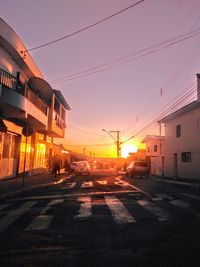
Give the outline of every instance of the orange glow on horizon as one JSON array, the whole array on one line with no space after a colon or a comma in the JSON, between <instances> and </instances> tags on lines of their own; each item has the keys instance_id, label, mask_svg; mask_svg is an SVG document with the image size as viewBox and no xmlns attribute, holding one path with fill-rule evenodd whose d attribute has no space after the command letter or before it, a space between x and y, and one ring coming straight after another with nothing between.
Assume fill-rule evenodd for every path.
<instances>
[{"instance_id":1,"label":"orange glow on horizon","mask_svg":"<svg viewBox=\"0 0 200 267\"><path fill-rule=\"evenodd\" d=\"M122 144L121 151L121 155L123 158L127 158L129 155L129 153L134 152L132 153L137 152L137 148L138 149L136 145L134 144L124 144L123 146Z\"/></svg>"}]
</instances>

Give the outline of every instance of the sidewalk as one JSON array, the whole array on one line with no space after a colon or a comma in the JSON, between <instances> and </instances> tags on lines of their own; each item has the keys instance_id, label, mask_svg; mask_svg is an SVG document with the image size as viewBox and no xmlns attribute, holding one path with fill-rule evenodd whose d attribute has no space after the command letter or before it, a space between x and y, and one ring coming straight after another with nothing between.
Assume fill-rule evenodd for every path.
<instances>
[{"instance_id":1,"label":"sidewalk","mask_svg":"<svg viewBox=\"0 0 200 267\"><path fill-rule=\"evenodd\" d=\"M184 185L195 188L200 188L200 179L189 179L191 178L185 179L177 178L177 179L170 177L161 177L154 175L151 174L150 176L151 178L161 182L171 183L180 185Z\"/></svg>"},{"instance_id":2,"label":"sidewalk","mask_svg":"<svg viewBox=\"0 0 200 267\"><path fill-rule=\"evenodd\" d=\"M58 183L62 183L63 179L68 177L68 173L62 172L61 172L60 176L54 177L54 175L49 172L44 172L46 173L40 173L36 175L30 176L25 176L24 179L24 186L23 183L23 178L22 176L18 176L13 178L2 180L0 182L0 199L3 198L11 196L18 193L30 190L34 188L51 185Z\"/></svg>"}]
</instances>

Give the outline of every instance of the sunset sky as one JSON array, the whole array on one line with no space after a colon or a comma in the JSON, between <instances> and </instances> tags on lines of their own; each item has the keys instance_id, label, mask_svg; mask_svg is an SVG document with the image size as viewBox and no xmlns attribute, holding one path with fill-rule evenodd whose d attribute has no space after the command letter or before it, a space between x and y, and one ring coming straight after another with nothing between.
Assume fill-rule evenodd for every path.
<instances>
[{"instance_id":1,"label":"sunset sky","mask_svg":"<svg viewBox=\"0 0 200 267\"><path fill-rule=\"evenodd\" d=\"M66 133L66 139L60 141L69 149L81 152L85 149L86 153L104 157L116 155L114 140L102 129L111 130L120 130L120 141L136 136L127 142L140 147L139 143L146 134L159 134L158 126L154 124L142 131L167 105L176 102L176 98L183 96L186 92L193 90L190 96L180 103L183 104L196 98L195 86L196 82L196 73L200 72L200 0L146 0L142 1L136 0L36 0L0 0L0 15L17 33L25 45L47 81L56 89L61 91L71 108L67 118L68 127ZM55 43L36 49L39 46L71 34L99 21L103 22ZM104 21L102 20L128 7L137 2L140 3Z\"/></svg>"}]
</instances>

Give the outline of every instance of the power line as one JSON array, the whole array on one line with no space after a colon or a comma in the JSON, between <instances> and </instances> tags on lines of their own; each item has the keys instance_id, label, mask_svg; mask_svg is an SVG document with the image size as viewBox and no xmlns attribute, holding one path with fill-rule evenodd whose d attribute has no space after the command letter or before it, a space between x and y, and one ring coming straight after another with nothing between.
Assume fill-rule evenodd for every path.
<instances>
[{"instance_id":1,"label":"power line","mask_svg":"<svg viewBox=\"0 0 200 267\"><path fill-rule=\"evenodd\" d=\"M141 129L137 131L134 135L137 136L142 132L143 132L150 127L155 124L157 124L157 121L164 117L168 115L172 112L174 112L181 107L181 105L183 106L184 101L189 97L196 91L196 87L192 86L188 92L181 97L174 103L169 107L168 107L161 113L156 116Z\"/></svg>"},{"instance_id":2,"label":"power line","mask_svg":"<svg viewBox=\"0 0 200 267\"><path fill-rule=\"evenodd\" d=\"M110 146L114 146L114 144L112 143L106 143L104 144L86 144L72 145L67 144L67 147L87 147L85 148L90 147L99 147Z\"/></svg>"},{"instance_id":3,"label":"power line","mask_svg":"<svg viewBox=\"0 0 200 267\"><path fill-rule=\"evenodd\" d=\"M130 54L107 63L102 64L94 66L82 71L72 74L61 77L51 82L55 84L60 83L61 83L77 79L100 72L105 71L114 67L134 61L141 58L155 53L159 51L172 46L189 39L200 34L200 28L198 28L193 31L168 39L164 41L145 48L137 51Z\"/></svg>"},{"instance_id":4,"label":"power line","mask_svg":"<svg viewBox=\"0 0 200 267\"><path fill-rule=\"evenodd\" d=\"M74 126L68 125L69 128L76 130L85 134L96 136L103 137L105 137L105 135L96 134L94 133L83 130Z\"/></svg>"},{"instance_id":5,"label":"power line","mask_svg":"<svg viewBox=\"0 0 200 267\"><path fill-rule=\"evenodd\" d=\"M182 101L186 99L185 98L192 94L194 92L193 88L192 91L188 92L190 93L185 96L185 94L181 99L176 102L172 106L165 110L160 114L156 117L152 119L152 121L145 126L138 132L134 135L137 135L143 131L144 130L150 127L151 125L156 124L157 124L157 121L163 117L167 116L168 115L172 112L173 112L179 108L180 108L180 104L182 104Z\"/></svg>"},{"instance_id":6,"label":"power line","mask_svg":"<svg viewBox=\"0 0 200 267\"><path fill-rule=\"evenodd\" d=\"M110 19L111 19L116 16L140 4L146 0L141 0L113 14L98 21L85 27L78 30L72 33L62 37L49 42L43 44L29 49L22 51L25 52L29 52L34 50L39 49L46 46L51 45L55 43L59 42L65 39L76 35L93 27L97 26L97 25L102 23Z\"/></svg>"}]
</instances>

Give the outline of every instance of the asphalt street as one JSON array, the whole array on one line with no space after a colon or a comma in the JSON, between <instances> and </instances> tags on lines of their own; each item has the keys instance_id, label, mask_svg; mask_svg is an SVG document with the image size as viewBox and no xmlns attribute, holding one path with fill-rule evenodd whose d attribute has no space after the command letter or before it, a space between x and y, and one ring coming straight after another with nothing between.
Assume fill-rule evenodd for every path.
<instances>
[{"instance_id":1,"label":"asphalt street","mask_svg":"<svg viewBox=\"0 0 200 267\"><path fill-rule=\"evenodd\" d=\"M1 200L0 205L0 266L86 266L90 267L97 266L195 266L200 266L199 248L200 244L200 188L170 183L165 183L159 180L135 177L135 178L126 177L122 173L102 172L94 172L88 176L70 176L60 182L31 190Z\"/></svg>"}]
</instances>

